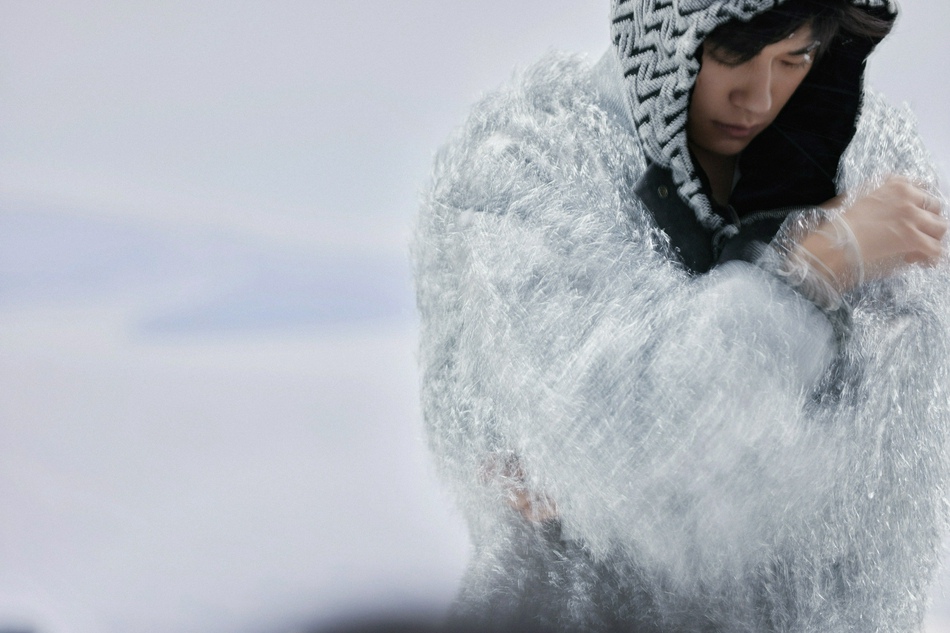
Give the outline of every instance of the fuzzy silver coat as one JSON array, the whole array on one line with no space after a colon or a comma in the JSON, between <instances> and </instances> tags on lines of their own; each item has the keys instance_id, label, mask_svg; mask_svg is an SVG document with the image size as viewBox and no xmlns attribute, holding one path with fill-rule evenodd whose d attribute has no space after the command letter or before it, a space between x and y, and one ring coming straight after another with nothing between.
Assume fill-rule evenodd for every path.
<instances>
[{"instance_id":1,"label":"fuzzy silver coat","mask_svg":"<svg viewBox=\"0 0 950 633\"><path fill-rule=\"evenodd\" d=\"M431 448L468 521L474 550L456 611L489 627L538 626L543 630L880 632L920 630L946 518L950 275L945 261L935 269L912 268L888 281L866 284L848 297L854 323L844 337L821 311L765 267L736 261L697 277L684 273L632 188L645 166L644 148L630 117L617 56L610 53L594 67L579 57L551 55L478 104L464 126L441 152L419 216L413 249L421 327L422 405ZM856 136L842 160L838 188L853 195L893 172L934 184L936 176L908 113L867 94ZM515 483L499 463L517 461L529 489L555 501L560 524L528 522L505 501Z\"/></svg>"}]
</instances>

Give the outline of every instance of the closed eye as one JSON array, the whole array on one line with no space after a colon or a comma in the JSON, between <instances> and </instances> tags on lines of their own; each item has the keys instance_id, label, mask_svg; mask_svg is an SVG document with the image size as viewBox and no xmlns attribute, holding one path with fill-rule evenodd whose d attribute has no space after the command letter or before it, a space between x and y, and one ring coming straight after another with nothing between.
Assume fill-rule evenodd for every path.
<instances>
[{"instance_id":1,"label":"closed eye","mask_svg":"<svg viewBox=\"0 0 950 633\"><path fill-rule=\"evenodd\" d=\"M703 58L708 59L718 64L729 67L737 67L749 60L744 59L740 56L722 48L711 48L713 47L704 47Z\"/></svg>"},{"instance_id":2,"label":"closed eye","mask_svg":"<svg viewBox=\"0 0 950 633\"><path fill-rule=\"evenodd\" d=\"M802 69L806 67L811 64L811 60L810 56L806 55L799 62L787 60L782 60L782 64L787 67L797 69Z\"/></svg>"}]
</instances>

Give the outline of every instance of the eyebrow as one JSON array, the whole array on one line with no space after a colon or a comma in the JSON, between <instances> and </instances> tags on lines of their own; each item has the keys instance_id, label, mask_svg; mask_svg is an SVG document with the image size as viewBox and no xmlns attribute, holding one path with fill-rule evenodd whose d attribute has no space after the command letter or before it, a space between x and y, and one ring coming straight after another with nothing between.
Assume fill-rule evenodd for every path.
<instances>
[{"instance_id":1,"label":"eyebrow","mask_svg":"<svg viewBox=\"0 0 950 633\"><path fill-rule=\"evenodd\" d=\"M815 40L803 48L789 53L789 55L794 56L804 55L813 51L821 45L821 41Z\"/></svg>"}]
</instances>

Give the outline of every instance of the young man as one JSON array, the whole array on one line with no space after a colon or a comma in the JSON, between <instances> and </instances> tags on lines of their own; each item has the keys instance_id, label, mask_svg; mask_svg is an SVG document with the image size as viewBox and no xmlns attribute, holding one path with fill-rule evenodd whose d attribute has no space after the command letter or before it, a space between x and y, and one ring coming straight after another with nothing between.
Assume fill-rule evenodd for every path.
<instances>
[{"instance_id":1,"label":"young man","mask_svg":"<svg viewBox=\"0 0 950 633\"><path fill-rule=\"evenodd\" d=\"M418 223L414 252L422 327L423 405L431 446L469 521L474 551L456 612L486 628L611 631L918 631L946 520L950 280L940 244L947 227L934 194L935 174L907 116L863 89L863 62L896 17L893 6L876 0L703 1L615 0L612 9L614 48L593 68L572 57L551 57L528 71L517 84L487 98L440 156Z\"/></svg>"}]
</instances>

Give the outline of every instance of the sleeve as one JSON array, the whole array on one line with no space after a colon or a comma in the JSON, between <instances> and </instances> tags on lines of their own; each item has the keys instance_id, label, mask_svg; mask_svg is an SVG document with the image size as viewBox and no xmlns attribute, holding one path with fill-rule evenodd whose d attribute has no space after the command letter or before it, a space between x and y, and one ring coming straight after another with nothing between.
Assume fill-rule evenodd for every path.
<instances>
[{"instance_id":1,"label":"sleeve","mask_svg":"<svg viewBox=\"0 0 950 633\"><path fill-rule=\"evenodd\" d=\"M701 277L689 278L664 257L640 207L624 208L623 176L615 176L624 151L595 136L550 148L551 135L533 136L522 130L472 134L445 155L417 227L416 272L421 313L424 408L436 451L456 467L455 476L469 483L484 451L509 450L517 453L532 485L556 500L566 534L583 541L595 557L627 556L693 593L740 590L749 574L781 559L799 561L788 575L854 555L861 588L877 581L876 598L907 579L909 566L932 562L933 532L937 522L946 417L942 323L910 315L882 330L876 322L895 308L870 307L850 348L837 357L831 324L817 308L774 275L746 262L730 262ZM889 540L910 539L916 558L899 547L881 555ZM934 360L931 373L911 358ZM878 562L860 558L876 546ZM878 599L877 610L894 605Z\"/></svg>"},{"instance_id":2,"label":"sleeve","mask_svg":"<svg viewBox=\"0 0 950 633\"><path fill-rule=\"evenodd\" d=\"M473 370L467 380L491 406L490 417L537 487L556 501L566 530L603 554L621 542L668 569L689 564L679 558L690 551L701 555L694 564L715 565L731 548L733 561L754 554L745 549L767 543L789 518L802 520L819 512L821 488L831 478L818 454L841 448L817 441L821 430L806 417L808 399L833 357L831 324L816 308L778 280L749 264L735 262L695 280L684 279L676 270L648 264L642 254L575 251L561 254L535 227L506 216L476 214L469 229L472 262L458 282L467 295L461 314L472 347L461 350L459 360Z\"/></svg>"}]
</instances>

